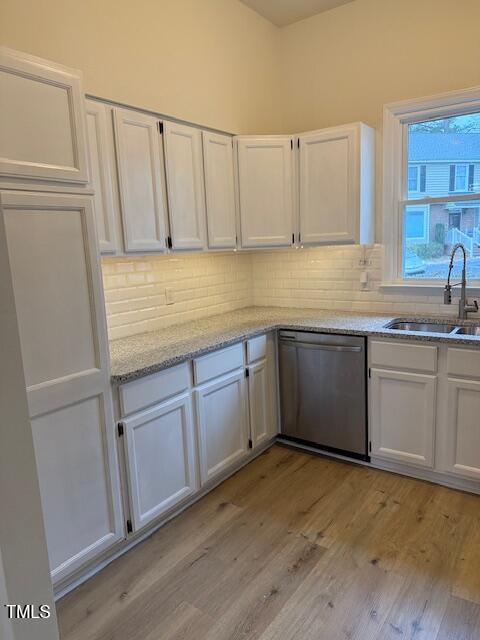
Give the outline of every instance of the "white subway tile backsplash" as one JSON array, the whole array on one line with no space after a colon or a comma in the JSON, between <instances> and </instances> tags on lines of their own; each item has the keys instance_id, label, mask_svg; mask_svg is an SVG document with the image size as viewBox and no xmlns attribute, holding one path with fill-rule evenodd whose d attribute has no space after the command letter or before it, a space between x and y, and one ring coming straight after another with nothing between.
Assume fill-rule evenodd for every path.
<instances>
[{"instance_id":1,"label":"white subway tile backsplash","mask_svg":"<svg viewBox=\"0 0 480 640\"><path fill-rule=\"evenodd\" d=\"M382 245L370 247L353 246L313 248L309 249L263 250L255 252L214 253L114 258L103 258L102 263L109 334L111 339L159 329L167 326L237 309L254 304L258 306L299 307L338 311L433 315L456 311L444 306L441 297L421 295L385 293L379 286L382 279ZM166 305L165 290L167 286L174 290L175 304ZM368 271L368 283L365 288L360 282L361 271ZM368 265L362 265L361 260L368 260Z\"/></svg>"}]
</instances>

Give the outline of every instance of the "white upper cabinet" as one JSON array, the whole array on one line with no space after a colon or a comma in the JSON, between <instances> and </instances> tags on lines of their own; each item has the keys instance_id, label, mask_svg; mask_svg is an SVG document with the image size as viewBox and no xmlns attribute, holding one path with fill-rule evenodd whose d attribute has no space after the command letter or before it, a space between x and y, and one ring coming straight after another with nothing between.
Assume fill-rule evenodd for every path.
<instances>
[{"instance_id":1,"label":"white upper cabinet","mask_svg":"<svg viewBox=\"0 0 480 640\"><path fill-rule=\"evenodd\" d=\"M0 84L1 106L0 129L0 176L31 181L56 181L84 186L88 181L84 102L80 73L39 58L4 48L0 48Z\"/></svg>"},{"instance_id":2,"label":"white upper cabinet","mask_svg":"<svg viewBox=\"0 0 480 640\"><path fill-rule=\"evenodd\" d=\"M306 245L344 243L372 243L374 239L374 130L361 123L348 125L300 134L299 139L299 197L300 243Z\"/></svg>"},{"instance_id":3,"label":"white upper cabinet","mask_svg":"<svg viewBox=\"0 0 480 640\"><path fill-rule=\"evenodd\" d=\"M163 163L161 151L161 139L156 118L131 110L115 108L114 112L115 132L120 194L125 248L126 252L166 251L166 204L163 179Z\"/></svg>"},{"instance_id":4,"label":"white upper cabinet","mask_svg":"<svg viewBox=\"0 0 480 640\"><path fill-rule=\"evenodd\" d=\"M236 226L233 157L233 137L203 131L203 147L205 182L207 214L208 248L221 249L236 248Z\"/></svg>"},{"instance_id":5,"label":"white upper cabinet","mask_svg":"<svg viewBox=\"0 0 480 640\"><path fill-rule=\"evenodd\" d=\"M167 186L169 205L172 248L180 250L202 249L206 248L206 227L205 194L202 151L202 132L196 128L169 122L164 122L164 133L165 155Z\"/></svg>"},{"instance_id":6,"label":"white upper cabinet","mask_svg":"<svg viewBox=\"0 0 480 640\"><path fill-rule=\"evenodd\" d=\"M101 253L108 254L115 253L117 249L115 233L115 208L113 191L115 170L112 166L110 150L112 129L111 114L111 109L102 103L87 99L86 104L90 178L91 184L94 190L94 211L99 245Z\"/></svg>"},{"instance_id":7,"label":"white upper cabinet","mask_svg":"<svg viewBox=\"0 0 480 640\"><path fill-rule=\"evenodd\" d=\"M238 169L238 184L242 247L274 247L289 246L293 244L294 222L293 191L293 143L291 137L240 137L236 138Z\"/></svg>"}]
</instances>

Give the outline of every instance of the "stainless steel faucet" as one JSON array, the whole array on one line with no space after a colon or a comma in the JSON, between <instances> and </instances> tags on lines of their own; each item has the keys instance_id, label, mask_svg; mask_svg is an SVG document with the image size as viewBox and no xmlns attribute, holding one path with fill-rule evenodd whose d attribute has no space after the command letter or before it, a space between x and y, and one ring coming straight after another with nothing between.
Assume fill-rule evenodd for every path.
<instances>
[{"instance_id":1,"label":"stainless steel faucet","mask_svg":"<svg viewBox=\"0 0 480 640\"><path fill-rule=\"evenodd\" d=\"M459 302L459 309L458 318L462 320L466 319L469 312L478 312L479 309L477 300L473 300L473 304L469 304L466 292L466 251L465 246L461 243L456 243L453 248L450 259L447 283L444 290L444 304L451 304L452 300L451 289L455 286L461 286L461 294ZM451 272L452 272L454 259L456 252L460 249L463 253L463 264L461 282L453 284L450 284Z\"/></svg>"}]
</instances>

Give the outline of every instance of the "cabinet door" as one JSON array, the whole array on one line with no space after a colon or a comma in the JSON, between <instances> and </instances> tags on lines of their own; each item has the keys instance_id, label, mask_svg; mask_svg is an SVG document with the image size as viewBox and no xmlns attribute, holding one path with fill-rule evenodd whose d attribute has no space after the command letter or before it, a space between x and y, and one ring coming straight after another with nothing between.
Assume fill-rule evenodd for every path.
<instances>
[{"instance_id":1,"label":"cabinet door","mask_svg":"<svg viewBox=\"0 0 480 640\"><path fill-rule=\"evenodd\" d=\"M370 390L371 406L371 455L423 467L433 467L434 457L436 390L436 376L392 371L376 369L372 369Z\"/></svg>"},{"instance_id":2,"label":"cabinet door","mask_svg":"<svg viewBox=\"0 0 480 640\"><path fill-rule=\"evenodd\" d=\"M273 436L272 415L268 383L268 373L266 360L262 360L248 367L249 371L248 383L250 424L252 444L254 448Z\"/></svg>"},{"instance_id":3,"label":"cabinet door","mask_svg":"<svg viewBox=\"0 0 480 640\"><path fill-rule=\"evenodd\" d=\"M213 478L245 456L248 451L247 407L245 393L245 378L243 368L232 375L225 376L196 390L196 403L200 443L200 468L202 484Z\"/></svg>"},{"instance_id":4,"label":"cabinet door","mask_svg":"<svg viewBox=\"0 0 480 640\"><path fill-rule=\"evenodd\" d=\"M156 118L125 109L114 109L114 115L120 195L125 245L126 252L166 251L165 233L166 207L164 188L162 180L163 168L160 150L161 144L158 122Z\"/></svg>"},{"instance_id":5,"label":"cabinet door","mask_svg":"<svg viewBox=\"0 0 480 640\"><path fill-rule=\"evenodd\" d=\"M300 240L302 244L341 243L349 243L358 242L358 201L359 197L358 140L357 130L353 127L342 127L299 136L300 156L300 191L299 195L300 207Z\"/></svg>"},{"instance_id":6,"label":"cabinet door","mask_svg":"<svg viewBox=\"0 0 480 640\"><path fill-rule=\"evenodd\" d=\"M236 227L233 158L233 146L231 137L207 132L203 132L203 145L206 198L208 246L213 249L232 248L236 247Z\"/></svg>"},{"instance_id":7,"label":"cabinet door","mask_svg":"<svg viewBox=\"0 0 480 640\"><path fill-rule=\"evenodd\" d=\"M446 440L447 470L457 475L469 478L480 479L480 382L476 381L464 380L449 378L448 383L448 420L446 432Z\"/></svg>"},{"instance_id":8,"label":"cabinet door","mask_svg":"<svg viewBox=\"0 0 480 640\"><path fill-rule=\"evenodd\" d=\"M249 247L289 246L293 244L293 183L292 140L288 137L274 137L270 138L236 138L238 158L238 182L242 247Z\"/></svg>"},{"instance_id":9,"label":"cabinet door","mask_svg":"<svg viewBox=\"0 0 480 640\"><path fill-rule=\"evenodd\" d=\"M195 443L192 418L190 394L184 394L141 413L135 415L124 421L126 440L126 455L132 514L132 522L135 532L170 509L195 492L198 484L196 474Z\"/></svg>"},{"instance_id":10,"label":"cabinet door","mask_svg":"<svg viewBox=\"0 0 480 640\"><path fill-rule=\"evenodd\" d=\"M164 122L165 159L172 245L174 249L204 249L206 245L206 228L205 191L203 171L202 144L202 132L195 128L170 122Z\"/></svg>"},{"instance_id":11,"label":"cabinet door","mask_svg":"<svg viewBox=\"0 0 480 640\"><path fill-rule=\"evenodd\" d=\"M99 245L101 253L106 254L116 253L115 224L115 215L113 191L113 180L115 173L111 163L108 140L112 126L110 109L103 104L92 100L87 100L86 103L90 177L90 181L94 190L94 211Z\"/></svg>"},{"instance_id":12,"label":"cabinet door","mask_svg":"<svg viewBox=\"0 0 480 640\"><path fill-rule=\"evenodd\" d=\"M0 174L11 177L85 184L88 180L85 123L84 99L79 72L42 59L2 47L0 51L0 93L2 97L0 128Z\"/></svg>"},{"instance_id":13,"label":"cabinet door","mask_svg":"<svg viewBox=\"0 0 480 640\"><path fill-rule=\"evenodd\" d=\"M14 289L28 398L52 577L56 583L99 555L124 536L120 496L115 431L110 388L103 293L96 245L92 202L90 197L19 192L5 192L0 195L1 213L4 219Z\"/></svg>"}]
</instances>

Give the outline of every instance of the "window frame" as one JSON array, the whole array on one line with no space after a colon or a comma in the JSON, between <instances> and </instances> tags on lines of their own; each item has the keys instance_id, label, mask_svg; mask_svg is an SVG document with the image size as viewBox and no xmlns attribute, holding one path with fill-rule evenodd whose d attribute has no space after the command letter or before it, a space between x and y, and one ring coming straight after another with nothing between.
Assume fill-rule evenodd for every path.
<instances>
[{"instance_id":1,"label":"window frame","mask_svg":"<svg viewBox=\"0 0 480 640\"><path fill-rule=\"evenodd\" d=\"M469 89L445 93L423 98L402 101L385 105L383 112L383 183L382 206L382 238L385 249L384 256L382 287L388 290L407 290L437 293L443 289L445 283L439 279L403 278L403 212L405 204L410 206L452 202L458 201L461 192L461 201L480 200L480 191L457 192L435 197L424 194L420 197L408 198L408 167L407 160L408 124L446 117L480 112L480 86ZM469 280L469 288L480 292L480 279Z\"/></svg>"}]
</instances>

